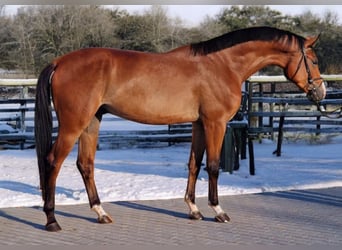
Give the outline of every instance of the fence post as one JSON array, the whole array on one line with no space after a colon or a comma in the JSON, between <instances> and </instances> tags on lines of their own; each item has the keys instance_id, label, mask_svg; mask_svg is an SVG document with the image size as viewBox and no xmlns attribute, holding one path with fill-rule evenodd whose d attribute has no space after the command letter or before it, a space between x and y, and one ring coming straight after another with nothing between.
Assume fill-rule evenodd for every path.
<instances>
[{"instance_id":1,"label":"fence post","mask_svg":"<svg viewBox=\"0 0 342 250\"><path fill-rule=\"evenodd\" d=\"M25 99L24 101L23 99L20 103L20 109L21 107L20 116L20 130L21 132L25 132L26 130L25 124L26 114L26 110L25 110L27 106Z\"/></svg>"},{"instance_id":2,"label":"fence post","mask_svg":"<svg viewBox=\"0 0 342 250\"><path fill-rule=\"evenodd\" d=\"M259 127L263 127L264 126L263 123L263 118L264 117L260 116L258 118L258 125ZM259 89L260 97L263 97L263 87L262 83L258 83L259 87ZM260 102L258 104L258 111L263 112L263 104L264 103Z\"/></svg>"},{"instance_id":3,"label":"fence post","mask_svg":"<svg viewBox=\"0 0 342 250\"><path fill-rule=\"evenodd\" d=\"M220 165L224 172L228 172L231 174L233 173L235 153L234 141L233 134L233 129L228 125L226 128L226 132L224 138L223 144L221 150Z\"/></svg>"},{"instance_id":4,"label":"fence post","mask_svg":"<svg viewBox=\"0 0 342 250\"><path fill-rule=\"evenodd\" d=\"M276 149L276 150L272 153L279 157L280 155L281 157L281 147L283 139L283 128L285 116L280 116L278 132L277 148Z\"/></svg>"}]
</instances>

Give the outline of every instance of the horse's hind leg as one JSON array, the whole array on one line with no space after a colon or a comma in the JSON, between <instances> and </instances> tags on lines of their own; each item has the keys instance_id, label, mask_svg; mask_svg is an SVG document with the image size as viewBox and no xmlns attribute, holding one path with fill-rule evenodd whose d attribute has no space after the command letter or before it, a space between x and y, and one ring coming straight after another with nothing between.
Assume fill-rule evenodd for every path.
<instances>
[{"instance_id":1,"label":"horse's hind leg","mask_svg":"<svg viewBox=\"0 0 342 250\"><path fill-rule=\"evenodd\" d=\"M188 167L189 171L187 187L185 197L185 201L189 207L190 211L189 216L190 219L201 220L203 217L195 203L195 187L197 179L199 174L204 153L205 149L205 142L204 131L202 123L199 121L193 123L192 130L192 143L189 161Z\"/></svg>"},{"instance_id":2,"label":"horse's hind leg","mask_svg":"<svg viewBox=\"0 0 342 250\"><path fill-rule=\"evenodd\" d=\"M97 191L94 178L94 162L97 145L98 134L100 123L101 117L94 117L91 122L89 126L84 130L79 139L78 153L77 166L82 176L88 195L90 207L97 213L98 217L98 221L101 223L110 223L114 220L106 213L102 207Z\"/></svg>"},{"instance_id":3,"label":"horse's hind leg","mask_svg":"<svg viewBox=\"0 0 342 250\"><path fill-rule=\"evenodd\" d=\"M51 150L47 157L47 165L45 174L44 193L43 191L44 199L44 207L43 209L45 213L47 218L46 229L48 231L58 231L62 229L57 222L55 216L55 194L56 180L61 167L63 162L72 149L76 140L77 135L63 133L63 131L60 131L58 137L53 145Z\"/></svg>"}]
</instances>

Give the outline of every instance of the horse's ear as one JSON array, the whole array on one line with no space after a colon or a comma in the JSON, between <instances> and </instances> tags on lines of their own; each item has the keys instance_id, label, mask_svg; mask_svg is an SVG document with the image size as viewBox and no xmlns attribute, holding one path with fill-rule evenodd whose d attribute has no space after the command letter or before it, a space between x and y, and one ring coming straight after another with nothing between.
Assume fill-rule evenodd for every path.
<instances>
[{"instance_id":1,"label":"horse's ear","mask_svg":"<svg viewBox=\"0 0 342 250\"><path fill-rule=\"evenodd\" d=\"M306 38L305 42L304 46L305 44L305 48L308 48L313 47L318 40L321 34L320 34L316 36L311 36Z\"/></svg>"}]
</instances>

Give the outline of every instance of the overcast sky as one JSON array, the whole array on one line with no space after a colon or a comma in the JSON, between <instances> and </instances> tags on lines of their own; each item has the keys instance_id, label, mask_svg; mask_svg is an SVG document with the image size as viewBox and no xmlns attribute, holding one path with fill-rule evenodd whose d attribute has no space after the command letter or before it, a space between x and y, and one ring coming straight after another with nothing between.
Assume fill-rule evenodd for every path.
<instances>
[{"instance_id":1,"label":"overcast sky","mask_svg":"<svg viewBox=\"0 0 342 250\"><path fill-rule=\"evenodd\" d=\"M220 5L167 5L168 14L173 17L178 17L185 21L189 25L196 25L203 20L206 15L213 16L219 13L222 8L228 6ZM270 5L271 9L278 10L285 14L295 15L300 14L308 10L309 10L318 15L321 16L327 11L330 10L338 14L339 18L339 23L342 23L342 5ZM149 8L149 5L117 5L121 7L119 8L126 9L132 13L136 11L141 12ZM6 5L6 12L12 14L16 13L16 9L19 5Z\"/></svg>"},{"instance_id":2,"label":"overcast sky","mask_svg":"<svg viewBox=\"0 0 342 250\"><path fill-rule=\"evenodd\" d=\"M221 9L228 6L220 5L167 5L168 11L169 14L174 17L179 17L191 25L195 25L202 21L206 15L213 16L219 13ZM342 5L270 5L270 8L280 11L285 14L295 15L304 13L305 11L309 10L321 16L325 12L329 10L333 11L337 13L339 17L339 22L342 23ZM136 11L141 11L150 7L147 5L121 5L121 7L133 12Z\"/></svg>"}]
</instances>

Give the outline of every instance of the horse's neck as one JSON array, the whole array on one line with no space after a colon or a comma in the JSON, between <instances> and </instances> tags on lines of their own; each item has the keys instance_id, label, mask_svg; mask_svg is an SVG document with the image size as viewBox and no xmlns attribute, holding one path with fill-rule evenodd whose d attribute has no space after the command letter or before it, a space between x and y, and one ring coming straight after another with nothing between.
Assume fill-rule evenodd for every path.
<instances>
[{"instance_id":1,"label":"horse's neck","mask_svg":"<svg viewBox=\"0 0 342 250\"><path fill-rule=\"evenodd\" d=\"M286 52L280 49L276 45L269 42L256 42L253 44L244 44L231 48L223 53L227 53L226 57L230 62L230 66L233 62L235 69L239 69L238 73L241 77L240 81L244 81L252 75L263 68L272 65L276 65L282 68L285 68L289 61L291 56L291 52Z\"/></svg>"}]
</instances>

